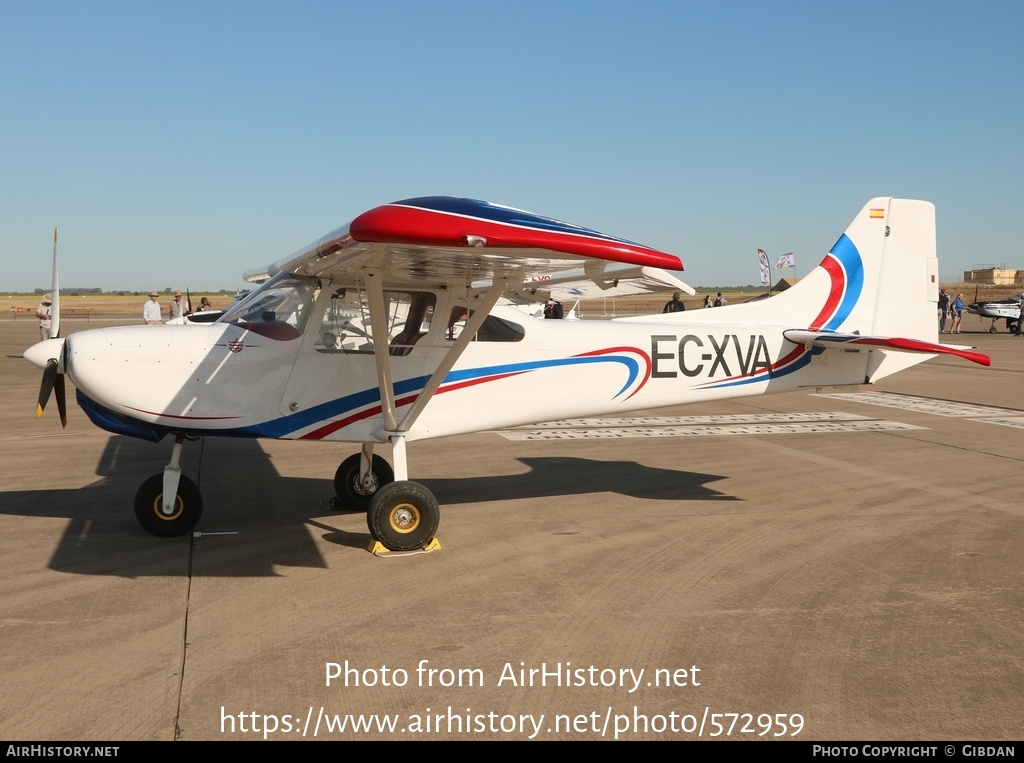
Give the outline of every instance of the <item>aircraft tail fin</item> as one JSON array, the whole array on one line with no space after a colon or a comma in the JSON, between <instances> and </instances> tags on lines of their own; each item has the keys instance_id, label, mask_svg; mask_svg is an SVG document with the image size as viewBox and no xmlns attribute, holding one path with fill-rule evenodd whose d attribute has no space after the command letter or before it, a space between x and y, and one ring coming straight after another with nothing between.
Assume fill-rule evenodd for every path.
<instances>
[{"instance_id":1,"label":"aircraft tail fin","mask_svg":"<svg viewBox=\"0 0 1024 763\"><path fill-rule=\"evenodd\" d=\"M937 341L936 307L938 288L934 206L928 202L877 197L867 203L817 267L797 286L802 293L811 288L826 295L824 304L809 323L809 329L907 337L923 341ZM784 294L792 299L799 289L795 288ZM821 298L811 302L817 307Z\"/></svg>"},{"instance_id":2,"label":"aircraft tail fin","mask_svg":"<svg viewBox=\"0 0 1024 763\"><path fill-rule=\"evenodd\" d=\"M815 270L797 286L781 295L793 300L813 290L826 296L824 305L805 327L815 331L904 339L933 344L938 342L937 305L939 285L936 245L934 204L923 201L878 197L867 203ZM865 378L872 382L927 359L903 352L871 352Z\"/></svg>"},{"instance_id":3,"label":"aircraft tail fin","mask_svg":"<svg viewBox=\"0 0 1024 763\"><path fill-rule=\"evenodd\" d=\"M939 288L938 264L936 252L935 206L928 202L899 199L888 199L888 207L885 211L884 230L871 333L881 335L907 337L923 341L938 341L937 304Z\"/></svg>"}]
</instances>

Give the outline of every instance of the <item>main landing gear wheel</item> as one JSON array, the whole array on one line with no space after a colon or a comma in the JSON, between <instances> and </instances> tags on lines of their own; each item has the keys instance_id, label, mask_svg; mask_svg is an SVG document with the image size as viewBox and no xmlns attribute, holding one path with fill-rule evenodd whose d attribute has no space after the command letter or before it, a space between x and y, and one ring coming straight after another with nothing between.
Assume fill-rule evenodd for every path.
<instances>
[{"instance_id":1,"label":"main landing gear wheel","mask_svg":"<svg viewBox=\"0 0 1024 763\"><path fill-rule=\"evenodd\" d=\"M398 481L381 487L372 497L367 514L368 527L373 538L392 551L406 551L424 548L435 537L440 521L440 512L436 499L427 489L418 483L410 481Z\"/></svg>"},{"instance_id":2,"label":"main landing gear wheel","mask_svg":"<svg viewBox=\"0 0 1024 763\"><path fill-rule=\"evenodd\" d=\"M344 460L337 469L334 481L336 495L342 506L353 510L366 511L374 495L383 486L394 482L394 472L389 463L381 456L373 454L371 464L371 486L368 490L362 483L360 472L361 454L356 453Z\"/></svg>"},{"instance_id":3,"label":"main landing gear wheel","mask_svg":"<svg viewBox=\"0 0 1024 763\"><path fill-rule=\"evenodd\" d=\"M165 514L163 508L163 472L150 477L140 486L135 499L135 514L142 527L156 537L174 537L182 535L192 530L201 518L203 507L202 497L197 485L187 477L181 474L173 509L171 514Z\"/></svg>"}]
</instances>

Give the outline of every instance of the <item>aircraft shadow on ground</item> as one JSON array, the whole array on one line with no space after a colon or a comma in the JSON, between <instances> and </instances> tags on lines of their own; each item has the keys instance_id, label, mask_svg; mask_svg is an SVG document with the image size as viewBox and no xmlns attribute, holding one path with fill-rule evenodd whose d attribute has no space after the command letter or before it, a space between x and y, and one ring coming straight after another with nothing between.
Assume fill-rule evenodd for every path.
<instances>
[{"instance_id":1,"label":"aircraft shadow on ground","mask_svg":"<svg viewBox=\"0 0 1024 763\"><path fill-rule=\"evenodd\" d=\"M711 489L705 485L725 477L648 466L632 461L608 461L578 458L554 457L518 458L532 470L525 474L443 479L422 479L422 484L433 492L442 504L491 502L500 500L541 498L598 493L615 493L641 499L683 500L739 500L733 497Z\"/></svg>"},{"instance_id":2,"label":"aircraft shadow on ground","mask_svg":"<svg viewBox=\"0 0 1024 763\"><path fill-rule=\"evenodd\" d=\"M364 521L353 512L330 512L319 505L333 493L332 475L336 464L325 464L324 479L282 477L255 439L220 439L186 445L182 463L184 474L198 478L204 501L204 514L197 528L201 537L154 538L139 526L134 514L134 496L143 479L164 469L169 449L114 435L109 439L96 467L97 481L80 488L0 492L0 515L67 519L67 524L48 565L59 572L127 577L206 575L211 576L277 576L277 566L325 568L326 564L314 540L315 535L355 548L365 548L371 540ZM443 508L447 504L476 504L518 499L546 499L580 494L616 493L640 499L722 501L739 500L706 487L724 477L651 467L629 461L601 461L581 458L543 457L518 459L531 469L525 474L420 480L435 495Z\"/></svg>"}]
</instances>

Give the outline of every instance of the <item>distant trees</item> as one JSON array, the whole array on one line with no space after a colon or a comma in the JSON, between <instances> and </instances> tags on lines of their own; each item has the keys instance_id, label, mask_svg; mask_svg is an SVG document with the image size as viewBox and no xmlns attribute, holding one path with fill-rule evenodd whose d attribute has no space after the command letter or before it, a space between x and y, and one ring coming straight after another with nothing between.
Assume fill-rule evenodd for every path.
<instances>
[{"instance_id":1,"label":"distant trees","mask_svg":"<svg viewBox=\"0 0 1024 763\"><path fill-rule=\"evenodd\" d=\"M104 294L103 289L96 287L60 287L61 294L65 294L71 296L79 296L89 294ZM36 288L33 294L41 295L52 291L49 287L45 288Z\"/></svg>"}]
</instances>

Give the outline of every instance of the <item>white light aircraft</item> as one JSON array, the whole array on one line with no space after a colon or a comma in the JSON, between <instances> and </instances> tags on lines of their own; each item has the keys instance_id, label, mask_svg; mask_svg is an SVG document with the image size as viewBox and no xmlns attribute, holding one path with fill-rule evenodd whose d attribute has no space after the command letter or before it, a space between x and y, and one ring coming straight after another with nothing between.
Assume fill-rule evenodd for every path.
<instances>
[{"instance_id":1,"label":"white light aircraft","mask_svg":"<svg viewBox=\"0 0 1024 763\"><path fill-rule=\"evenodd\" d=\"M498 300L531 288L531 280L580 268L591 282L608 284L622 266L682 270L678 257L634 243L508 207L460 198L426 196L377 207L288 257L248 275L262 284L209 325L137 326L88 330L42 342L26 350L25 357L45 369L38 412L55 388L63 420L63 375L75 383L78 403L95 424L113 433L159 442L169 435L175 440L168 466L141 484L134 502L138 521L155 536L176 536L192 530L201 517L202 499L196 483L180 473L180 455L186 438L212 436L343 441L362 446L335 471L334 489L341 504L366 512L371 535L389 550L415 550L431 543L441 517L434 495L408 477L407 442L559 419L613 414L695 402L835 385L871 383L943 352L987 365L989 358L963 347L936 344L937 266L933 204L878 197L865 206L815 270L793 287L766 300L714 309L601 321L539 321ZM393 467L375 450L390 445Z\"/></svg>"},{"instance_id":2,"label":"white light aircraft","mask_svg":"<svg viewBox=\"0 0 1024 763\"><path fill-rule=\"evenodd\" d=\"M1014 333L1024 304L1024 291L1007 299L986 301L976 301L968 305L969 312L979 315L980 317L992 319L989 329L989 333L996 333L996 321L1003 319L1006 323L1006 327L1009 332Z\"/></svg>"}]
</instances>

